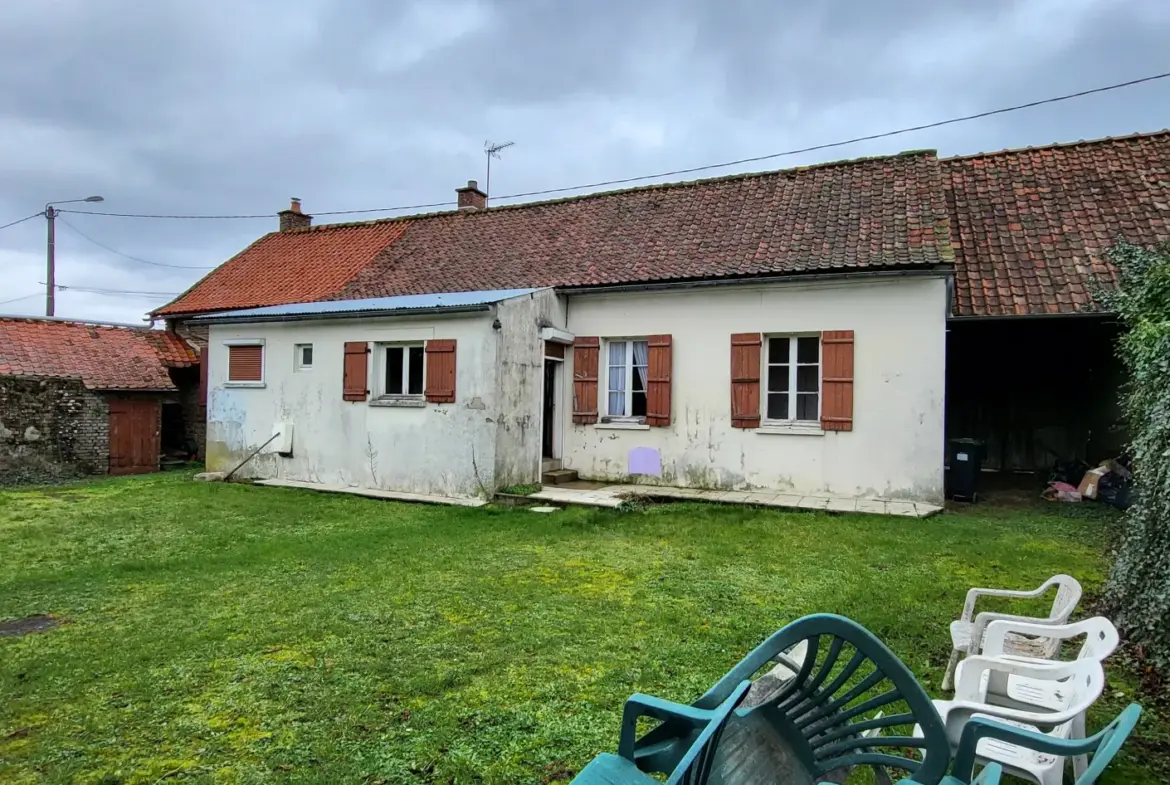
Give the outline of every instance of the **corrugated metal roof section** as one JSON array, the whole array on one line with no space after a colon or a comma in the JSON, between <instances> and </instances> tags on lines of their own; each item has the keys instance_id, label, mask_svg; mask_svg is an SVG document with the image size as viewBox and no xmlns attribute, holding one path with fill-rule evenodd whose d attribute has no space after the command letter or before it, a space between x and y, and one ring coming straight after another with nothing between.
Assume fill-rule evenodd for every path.
<instances>
[{"instance_id":1,"label":"corrugated metal roof section","mask_svg":"<svg viewBox=\"0 0 1170 785\"><path fill-rule=\"evenodd\" d=\"M462 308L480 305L487 305L542 290L539 288L510 289L399 296L289 304L223 312L196 317L193 321L232 319L310 316L318 316L330 314L359 314L363 312L383 312L404 310L440 310L446 308Z\"/></svg>"}]
</instances>

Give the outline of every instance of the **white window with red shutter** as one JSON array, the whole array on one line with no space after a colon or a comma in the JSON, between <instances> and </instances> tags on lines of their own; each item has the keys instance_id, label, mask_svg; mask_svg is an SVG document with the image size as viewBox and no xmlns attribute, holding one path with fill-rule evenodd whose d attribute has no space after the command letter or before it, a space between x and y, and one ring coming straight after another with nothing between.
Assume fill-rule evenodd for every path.
<instances>
[{"instance_id":1,"label":"white window with red shutter","mask_svg":"<svg viewBox=\"0 0 1170 785\"><path fill-rule=\"evenodd\" d=\"M372 349L373 359L370 370L372 386L367 386L366 377L361 375L366 367L364 359L355 355L360 351L364 354L366 344L346 344L347 361L343 391L345 400L365 400L368 394L371 406L423 407L428 403L448 404L456 401L456 372L457 342L452 339L433 339L428 341L374 343ZM351 347L354 355L350 364Z\"/></svg>"},{"instance_id":2,"label":"white window with red shutter","mask_svg":"<svg viewBox=\"0 0 1170 785\"><path fill-rule=\"evenodd\" d=\"M765 385L762 418L762 425L795 425L819 427L820 415L820 333L809 335L779 335L767 336L764 341Z\"/></svg>"},{"instance_id":3,"label":"white window with red shutter","mask_svg":"<svg viewBox=\"0 0 1170 785\"><path fill-rule=\"evenodd\" d=\"M411 405L420 406L425 404L424 391L426 355L424 342L405 342L401 343L374 343L373 381L371 405Z\"/></svg>"},{"instance_id":4,"label":"white window with red shutter","mask_svg":"<svg viewBox=\"0 0 1170 785\"><path fill-rule=\"evenodd\" d=\"M649 347L646 338L610 338L605 341L605 371L606 389L604 422L645 422L648 396Z\"/></svg>"},{"instance_id":5,"label":"white window with red shutter","mask_svg":"<svg viewBox=\"0 0 1170 785\"><path fill-rule=\"evenodd\" d=\"M854 333L850 329L817 333L769 335L758 333L739 333L731 335L731 418L733 427L756 430L760 433L797 433L820 434L826 431L853 431Z\"/></svg>"},{"instance_id":6,"label":"white window with red shutter","mask_svg":"<svg viewBox=\"0 0 1170 785\"><path fill-rule=\"evenodd\" d=\"M671 335L653 335L644 337L578 337L574 344L574 423L593 424L606 428L631 428L668 427L671 423L671 397L673 354Z\"/></svg>"}]
</instances>

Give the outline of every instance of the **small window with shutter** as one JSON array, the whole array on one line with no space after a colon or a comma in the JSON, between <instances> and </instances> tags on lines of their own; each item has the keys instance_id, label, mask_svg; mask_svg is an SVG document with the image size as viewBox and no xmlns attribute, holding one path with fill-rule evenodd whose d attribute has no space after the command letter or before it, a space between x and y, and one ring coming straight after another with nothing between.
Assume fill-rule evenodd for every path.
<instances>
[{"instance_id":1,"label":"small window with shutter","mask_svg":"<svg viewBox=\"0 0 1170 785\"><path fill-rule=\"evenodd\" d=\"M228 361L227 386L264 386L264 346L263 342L241 341L232 341L227 344L228 352Z\"/></svg>"},{"instance_id":2,"label":"small window with shutter","mask_svg":"<svg viewBox=\"0 0 1170 785\"><path fill-rule=\"evenodd\" d=\"M764 424L785 422L816 423L820 420L821 364L820 335L768 336L765 341L766 365L763 416Z\"/></svg>"},{"instance_id":3,"label":"small window with shutter","mask_svg":"<svg viewBox=\"0 0 1170 785\"><path fill-rule=\"evenodd\" d=\"M649 367L649 342L643 338L627 339L607 339L606 344L606 393L605 421L627 421L644 422L647 414Z\"/></svg>"},{"instance_id":4,"label":"small window with shutter","mask_svg":"<svg viewBox=\"0 0 1170 785\"><path fill-rule=\"evenodd\" d=\"M379 344L381 371L377 393L378 397L422 399L424 394L424 380L425 358L424 345L420 343Z\"/></svg>"}]
</instances>

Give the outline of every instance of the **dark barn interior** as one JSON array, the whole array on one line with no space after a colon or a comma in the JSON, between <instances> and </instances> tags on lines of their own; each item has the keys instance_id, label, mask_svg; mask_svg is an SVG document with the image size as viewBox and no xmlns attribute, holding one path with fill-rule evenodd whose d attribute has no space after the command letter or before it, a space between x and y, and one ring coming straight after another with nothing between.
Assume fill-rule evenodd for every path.
<instances>
[{"instance_id":1,"label":"dark barn interior","mask_svg":"<svg viewBox=\"0 0 1170 785\"><path fill-rule=\"evenodd\" d=\"M1119 399L1125 373L1114 353L1120 327L1112 318L1096 316L1055 316L1034 318L954 319L948 323L947 347L946 438L972 437L986 442L983 468L989 470L1047 475L1055 462L1080 459L1093 464L1118 455L1126 442Z\"/></svg>"}]
</instances>

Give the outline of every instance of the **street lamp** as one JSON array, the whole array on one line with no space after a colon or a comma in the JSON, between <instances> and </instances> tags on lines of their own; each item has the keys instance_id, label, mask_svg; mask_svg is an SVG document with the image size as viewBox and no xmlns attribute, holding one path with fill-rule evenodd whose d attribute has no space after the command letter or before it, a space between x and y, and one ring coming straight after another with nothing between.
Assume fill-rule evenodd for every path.
<instances>
[{"instance_id":1,"label":"street lamp","mask_svg":"<svg viewBox=\"0 0 1170 785\"><path fill-rule=\"evenodd\" d=\"M55 219L58 212L53 205L86 202L101 202L105 200L100 194L79 199L63 200L46 203L44 214L47 220L47 243L46 316L50 317L54 316L55 306L54 298L55 292Z\"/></svg>"}]
</instances>

